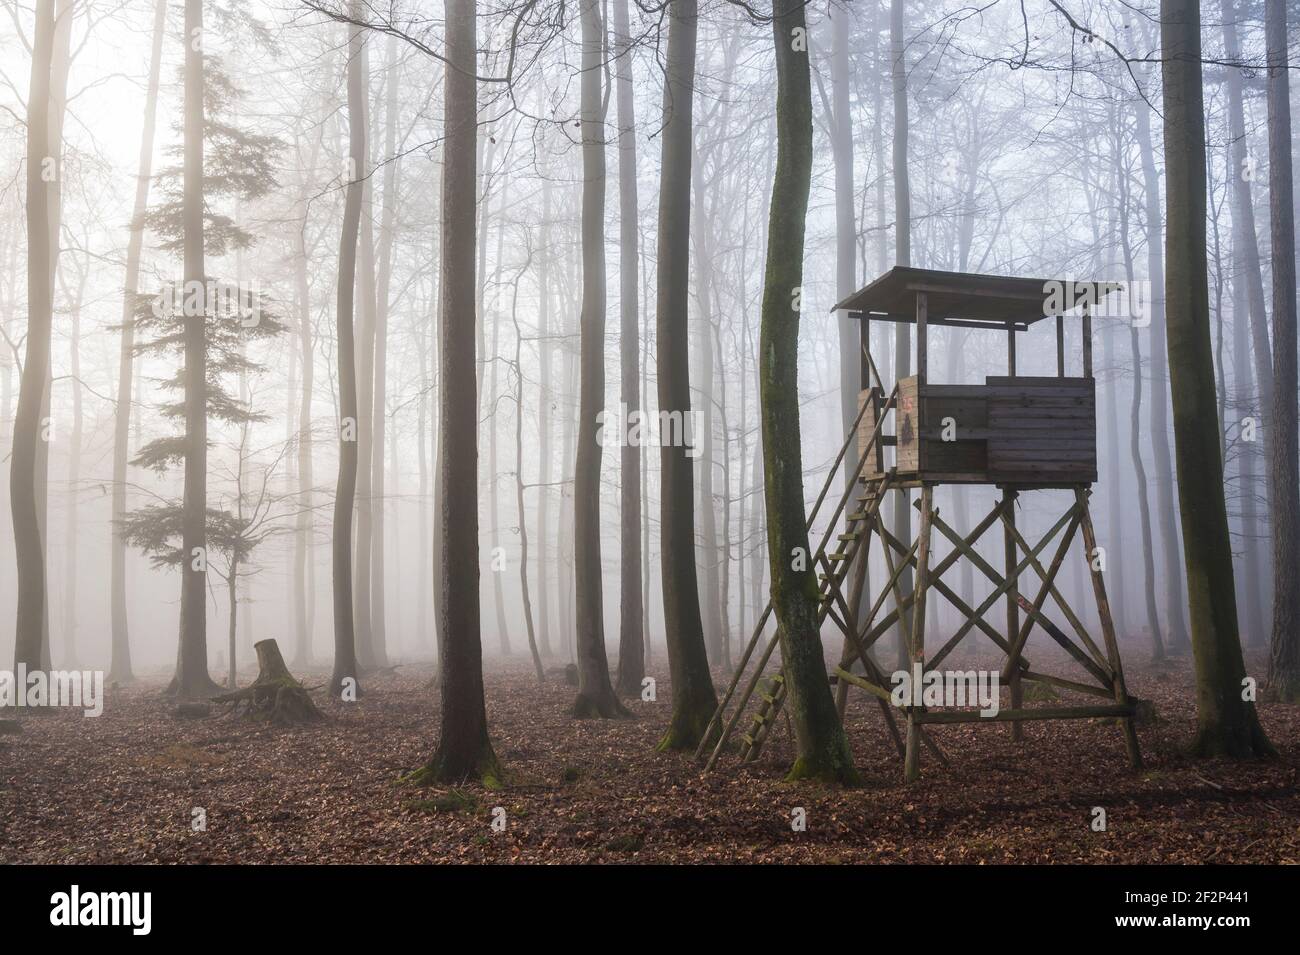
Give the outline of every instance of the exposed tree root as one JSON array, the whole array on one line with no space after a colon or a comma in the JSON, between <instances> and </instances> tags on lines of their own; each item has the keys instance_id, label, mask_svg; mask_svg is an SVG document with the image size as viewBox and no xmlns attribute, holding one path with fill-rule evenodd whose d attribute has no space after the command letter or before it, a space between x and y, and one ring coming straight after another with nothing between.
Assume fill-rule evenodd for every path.
<instances>
[{"instance_id":1,"label":"exposed tree root","mask_svg":"<svg viewBox=\"0 0 1300 955\"><path fill-rule=\"evenodd\" d=\"M675 751L694 751L709 728L710 722L717 707L717 702L710 687L707 693L701 692L695 698L681 701L674 707L667 731L656 746L656 751L662 752ZM709 742L710 747L715 744L721 729L719 725L714 727Z\"/></svg>"},{"instance_id":2,"label":"exposed tree root","mask_svg":"<svg viewBox=\"0 0 1300 955\"><path fill-rule=\"evenodd\" d=\"M477 781L487 789L494 790L504 788L505 776L490 744L485 744L482 751L476 759L470 760L459 754L454 756L436 752L427 764L401 777L400 782L414 786L433 786L462 783L471 780Z\"/></svg>"},{"instance_id":3,"label":"exposed tree root","mask_svg":"<svg viewBox=\"0 0 1300 955\"><path fill-rule=\"evenodd\" d=\"M573 705L572 714L575 718L582 719L595 718L612 719L631 718L632 714L622 705L614 694L601 694L594 696L589 694L579 693Z\"/></svg>"}]
</instances>

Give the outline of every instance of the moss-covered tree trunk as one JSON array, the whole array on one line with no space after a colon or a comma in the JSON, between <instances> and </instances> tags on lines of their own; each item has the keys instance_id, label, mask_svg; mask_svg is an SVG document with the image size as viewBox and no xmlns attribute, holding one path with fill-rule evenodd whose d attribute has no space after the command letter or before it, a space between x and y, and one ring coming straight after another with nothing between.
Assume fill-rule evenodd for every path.
<instances>
[{"instance_id":1,"label":"moss-covered tree trunk","mask_svg":"<svg viewBox=\"0 0 1300 955\"><path fill-rule=\"evenodd\" d=\"M671 0L665 72L657 262L656 340L658 376L657 391L661 419L687 423L691 414L688 325L692 108L695 73L698 6L696 0ZM671 432L661 437L660 551L666 641L670 667L673 709L668 730L660 742L659 749L693 750L707 729L717 701L708 666L702 626L695 558L694 504L692 462L683 441L673 441Z\"/></svg>"},{"instance_id":2,"label":"moss-covered tree trunk","mask_svg":"<svg viewBox=\"0 0 1300 955\"><path fill-rule=\"evenodd\" d=\"M346 188L339 256L336 321L339 391L339 460L333 514L332 539L332 576L334 643L334 661L330 691L338 700L349 685L357 691L357 669L353 599L352 530L358 467L358 404L354 326L357 247L363 187L359 177L367 152L366 141L364 89L361 73L363 34L361 27L351 27L348 50L347 87L350 175ZM348 9L354 16L360 11L355 1Z\"/></svg>"},{"instance_id":3,"label":"moss-covered tree trunk","mask_svg":"<svg viewBox=\"0 0 1300 955\"><path fill-rule=\"evenodd\" d=\"M475 300L475 244L477 127L476 16L474 0L445 0L447 68L444 83L445 148L442 187L441 281L443 314L441 318L439 464L444 489L440 502L442 595L438 636L441 665L441 725L437 750L414 781L458 781L475 777L492 786L500 780L500 771L488 734L483 686L479 581Z\"/></svg>"},{"instance_id":4,"label":"moss-covered tree trunk","mask_svg":"<svg viewBox=\"0 0 1300 955\"><path fill-rule=\"evenodd\" d=\"M773 24L777 73L777 159L771 200L760 343L760 381L769 557L773 598L789 695L788 704L796 736L798 756L789 778L814 778L830 782L855 783L858 777L829 687L818 624L818 590L808 542L804 502L797 369L805 226L812 169L812 112L806 19L803 0L775 0Z\"/></svg>"},{"instance_id":5,"label":"moss-covered tree trunk","mask_svg":"<svg viewBox=\"0 0 1300 955\"><path fill-rule=\"evenodd\" d=\"M1200 20L1198 6L1174 0L1161 0L1161 28L1167 215L1166 328L1173 407L1177 474L1197 686L1198 733L1194 748L1202 755L1250 756L1271 752L1252 703L1243 700L1244 664L1239 640L1232 558L1224 492L1210 326L1206 250L1206 155L1201 67Z\"/></svg>"},{"instance_id":6,"label":"moss-covered tree trunk","mask_svg":"<svg viewBox=\"0 0 1300 955\"><path fill-rule=\"evenodd\" d=\"M1284 0L1265 0L1268 87L1269 165L1272 252L1274 376L1271 415L1270 472L1274 586L1271 650L1268 678L1270 696L1289 702L1300 700L1300 470L1297 425L1297 320L1291 124L1287 43L1287 12Z\"/></svg>"}]
</instances>

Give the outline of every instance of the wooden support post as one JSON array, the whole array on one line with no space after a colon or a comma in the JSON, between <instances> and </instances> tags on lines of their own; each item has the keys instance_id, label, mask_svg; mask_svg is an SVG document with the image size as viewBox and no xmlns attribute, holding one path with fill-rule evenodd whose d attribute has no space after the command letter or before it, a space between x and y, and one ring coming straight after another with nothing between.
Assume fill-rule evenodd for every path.
<instances>
[{"instance_id":1,"label":"wooden support post","mask_svg":"<svg viewBox=\"0 0 1300 955\"><path fill-rule=\"evenodd\" d=\"M870 552L869 547L872 524L863 520L857 532L860 536L855 551L855 567L849 596L850 612L848 623L851 634L855 639L861 628L860 613L862 606L864 593L868 588L867 576ZM847 701L847 686L841 683L837 685L836 696L837 709L842 721ZM846 639L843 645L841 659L844 666L851 668L851 658L854 652L853 639Z\"/></svg>"},{"instance_id":2,"label":"wooden support post","mask_svg":"<svg viewBox=\"0 0 1300 955\"><path fill-rule=\"evenodd\" d=\"M914 666L919 664L923 673L925 657L925 643L926 603L930 581L930 541L933 513L933 486L924 484L921 493L921 514L917 553L917 573L910 645L910 658ZM919 767L921 732L916 710L911 707L908 712L904 774L905 782L911 783L919 779Z\"/></svg>"},{"instance_id":3,"label":"wooden support post","mask_svg":"<svg viewBox=\"0 0 1300 955\"><path fill-rule=\"evenodd\" d=\"M1016 491L1003 487L1003 495L1007 505L1003 513L1004 527L1004 572L1010 585L1007 591L1006 638L1009 644L1014 646L1018 636L1020 626L1018 596L1018 587L1014 578L1018 562L1015 539L1011 529L1015 527L1015 509ZM1018 668L1014 668L1011 673L1009 685L1012 709L1022 708L1023 694ZM1017 721L1012 724L1012 740L1017 741L1023 740L1023 729Z\"/></svg>"},{"instance_id":4,"label":"wooden support post","mask_svg":"<svg viewBox=\"0 0 1300 955\"><path fill-rule=\"evenodd\" d=\"M1097 543L1088 505L1088 490L1079 486L1075 492L1077 501L1082 513L1082 525L1085 555L1091 574L1102 629L1113 677L1113 684L1116 703L1122 706L1131 706L1126 689L1114 626L1102 573L1094 559L1097 552ZM1142 761L1132 715L1121 719L1129 761L1134 770L1141 768Z\"/></svg>"},{"instance_id":5,"label":"wooden support post","mask_svg":"<svg viewBox=\"0 0 1300 955\"><path fill-rule=\"evenodd\" d=\"M1083 377L1088 378L1093 377L1093 352L1092 329L1092 319L1090 306L1084 306L1082 322L1082 333Z\"/></svg>"},{"instance_id":6,"label":"wooden support post","mask_svg":"<svg viewBox=\"0 0 1300 955\"><path fill-rule=\"evenodd\" d=\"M1010 649L1001 677L1005 681L1010 681L1013 675L1019 674L1021 653L1035 622L1036 615L1041 612L1047 598L1053 587L1053 583L1073 541L1079 522L1076 509L1075 516L1062 537L1052 561L1036 595L1026 615L1026 619Z\"/></svg>"},{"instance_id":7,"label":"wooden support post","mask_svg":"<svg viewBox=\"0 0 1300 955\"><path fill-rule=\"evenodd\" d=\"M1008 340L1007 345L1008 353L1008 368L1007 373L1009 377L1015 377L1017 373L1016 352L1016 332L1013 326L1008 325Z\"/></svg>"},{"instance_id":8,"label":"wooden support post","mask_svg":"<svg viewBox=\"0 0 1300 955\"><path fill-rule=\"evenodd\" d=\"M1057 373L1058 377L1065 377L1065 340L1064 319L1064 315L1056 315L1056 341L1057 363Z\"/></svg>"},{"instance_id":9,"label":"wooden support post","mask_svg":"<svg viewBox=\"0 0 1300 955\"><path fill-rule=\"evenodd\" d=\"M1112 684L1109 668L1109 661L1088 634L1087 629L1059 589L1053 583L1050 592L1086 650L1086 655L1071 643L1062 644L1083 666L1101 678L1108 689ZM1008 529L1022 551L1029 551L1029 545L1013 526ZM1051 636L1053 628L1048 625L1047 618L1040 612L1031 612ZM1041 580L1045 578L1045 572L1041 564L1035 557L1030 563ZM1072 515L1078 512L1077 501L1068 512ZM1093 662L1089 664L1088 653Z\"/></svg>"},{"instance_id":10,"label":"wooden support post","mask_svg":"<svg viewBox=\"0 0 1300 955\"><path fill-rule=\"evenodd\" d=\"M917 331L916 354L916 372L919 388L923 389L928 379L928 337L927 333L928 309L928 299L926 293L918 292L916 296L916 327Z\"/></svg>"},{"instance_id":11,"label":"wooden support post","mask_svg":"<svg viewBox=\"0 0 1300 955\"><path fill-rule=\"evenodd\" d=\"M870 322L865 312L861 314L859 322L860 340L860 390L864 390L872 387L871 376Z\"/></svg>"}]
</instances>

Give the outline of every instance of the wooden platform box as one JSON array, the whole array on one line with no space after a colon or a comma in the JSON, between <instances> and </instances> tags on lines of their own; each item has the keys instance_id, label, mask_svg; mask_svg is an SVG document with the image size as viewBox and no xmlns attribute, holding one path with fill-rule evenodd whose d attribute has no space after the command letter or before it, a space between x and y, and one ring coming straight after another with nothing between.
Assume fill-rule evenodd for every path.
<instances>
[{"instance_id":1,"label":"wooden platform box","mask_svg":"<svg viewBox=\"0 0 1300 955\"><path fill-rule=\"evenodd\" d=\"M1097 474L1094 378L1049 377L988 377L984 385L919 385L915 375L899 382L899 400L894 426L896 441L895 462L899 476L907 481L943 483L1006 484L1028 487L1046 487L1095 482ZM859 432L859 451L874 425L870 414L864 416ZM870 455L865 477L880 476L877 454ZM870 392L863 391L859 401L869 400ZM887 468L888 455L881 455Z\"/></svg>"}]
</instances>

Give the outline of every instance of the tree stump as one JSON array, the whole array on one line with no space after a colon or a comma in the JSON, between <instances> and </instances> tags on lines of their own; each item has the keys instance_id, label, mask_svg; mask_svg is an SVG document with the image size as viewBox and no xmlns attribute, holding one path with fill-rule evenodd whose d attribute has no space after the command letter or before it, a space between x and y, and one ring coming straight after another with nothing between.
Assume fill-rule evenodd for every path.
<instances>
[{"instance_id":1,"label":"tree stump","mask_svg":"<svg viewBox=\"0 0 1300 955\"><path fill-rule=\"evenodd\" d=\"M267 639L254 644L259 667L258 677L249 687L213 697L213 703L231 704L233 713L279 725L296 725L317 721L323 718L308 692L291 674L274 639Z\"/></svg>"}]
</instances>

